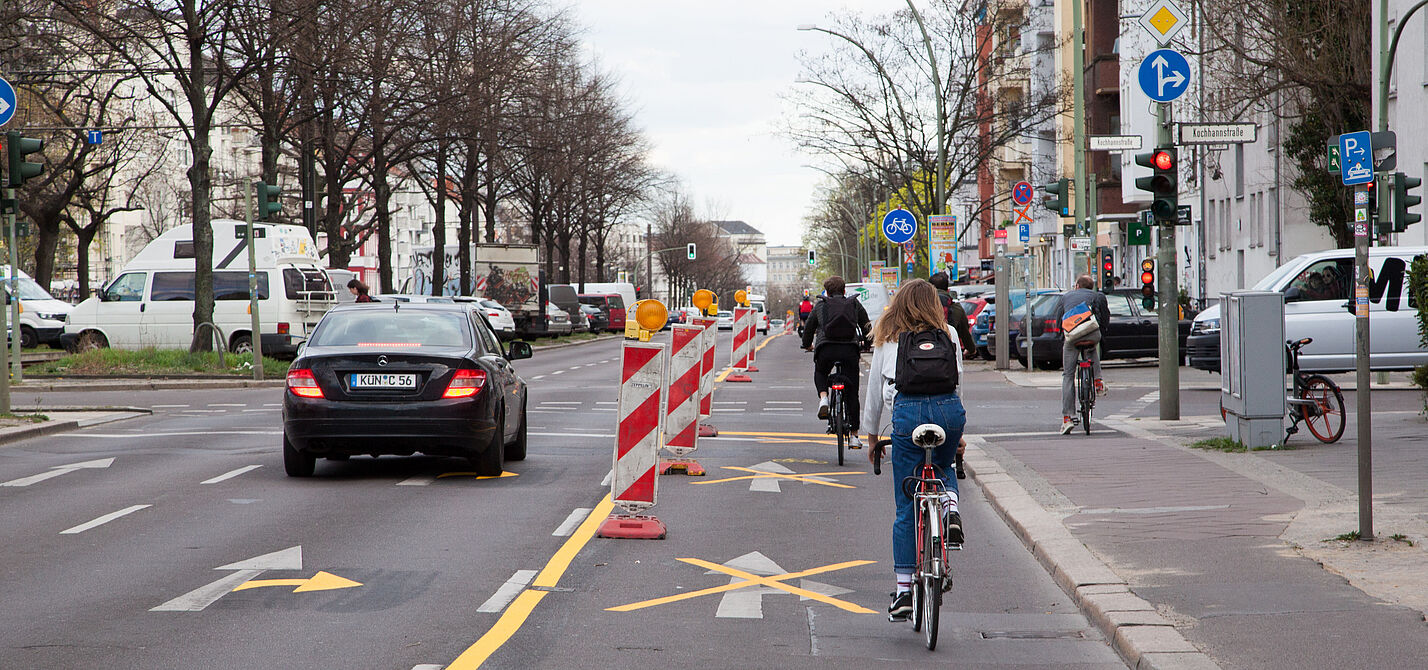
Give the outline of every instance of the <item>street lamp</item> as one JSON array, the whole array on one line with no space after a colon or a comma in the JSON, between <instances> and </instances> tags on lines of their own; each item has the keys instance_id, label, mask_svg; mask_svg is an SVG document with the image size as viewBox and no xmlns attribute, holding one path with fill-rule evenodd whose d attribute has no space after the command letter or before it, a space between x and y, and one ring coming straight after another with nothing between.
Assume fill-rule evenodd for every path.
<instances>
[{"instance_id":1,"label":"street lamp","mask_svg":"<svg viewBox=\"0 0 1428 670\"><path fill-rule=\"evenodd\" d=\"M929 34L921 16L911 0L905 0L922 34L923 40L929 59L934 87L937 117L937 180L934 197L935 213L945 215L945 184L946 148L944 122L946 116L944 95L937 63ZM929 248L929 265L931 265L931 252Z\"/></svg>"}]
</instances>

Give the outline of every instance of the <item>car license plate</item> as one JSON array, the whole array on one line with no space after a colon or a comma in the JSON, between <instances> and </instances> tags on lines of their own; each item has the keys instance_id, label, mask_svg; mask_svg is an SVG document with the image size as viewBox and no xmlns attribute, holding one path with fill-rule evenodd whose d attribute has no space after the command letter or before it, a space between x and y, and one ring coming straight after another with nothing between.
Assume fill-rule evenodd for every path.
<instances>
[{"instance_id":1,"label":"car license plate","mask_svg":"<svg viewBox=\"0 0 1428 670\"><path fill-rule=\"evenodd\" d=\"M417 385L417 375L409 373L356 373L349 376L349 387L355 389L415 389Z\"/></svg>"}]
</instances>

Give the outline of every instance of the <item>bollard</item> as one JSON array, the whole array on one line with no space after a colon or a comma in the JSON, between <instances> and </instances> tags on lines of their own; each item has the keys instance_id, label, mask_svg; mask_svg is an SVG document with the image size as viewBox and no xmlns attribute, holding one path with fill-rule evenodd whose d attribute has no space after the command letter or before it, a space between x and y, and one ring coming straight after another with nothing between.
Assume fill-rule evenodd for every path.
<instances>
[{"instance_id":1,"label":"bollard","mask_svg":"<svg viewBox=\"0 0 1428 670\"><path fill-rule=\"evenodd\" d=\"M626 342L622 350L621 379L618 400L619 419L611 478L611 496L614 504L624 510L624 514L614 513L602 523L597 532L598 537L628 539L663 539L667 533L665 525L655 517L638 513L655 505L657 492L658 432L661 418L662 396L665 359L665 344Z\"/></svg>"},{"instance_id":2,"label":"bollard","mask_svg":"<svg viewBox=\"0 0 1428 670\"><path fill-rule=\"evenodd\" d=\"M702 371L700 385L700 407L699 412L701 419L698 433L698 437L718 437L718 429L707 422L712 413L712 395L717 339L717 318L697 318L694 322L704 330L701 336L701 345L703 352Z\"/></svg>"},{"instance_id":3,"label":"bollard","mask_svg":"<svg viewBox=\"0 0 1428 670\"><path fill-rule=\"evenodd\" d=\"M673 325L671 335L668 382L665 392L664 447L674 457L660 462L660 474L672 474L679 471L691 476L701 476L706 473L700 464L687 456L697 449L703 352L700 346L703 329L696 325Z\"/></svg>"}]
</instances>

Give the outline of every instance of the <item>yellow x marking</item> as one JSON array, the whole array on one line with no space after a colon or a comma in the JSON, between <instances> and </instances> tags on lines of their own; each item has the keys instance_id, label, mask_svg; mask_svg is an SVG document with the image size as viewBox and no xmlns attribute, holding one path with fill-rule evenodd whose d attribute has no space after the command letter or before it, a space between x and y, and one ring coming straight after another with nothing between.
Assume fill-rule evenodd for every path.
<instances>
[{"instance_id":1,"label":"yellow x marking","mask_svg":"<svg viewBox=\"0 0 1428 670\"><path fill-rule=\"evenodd\" d=\"M708 481L693 482L696 484L708 484L765 478L779 478L823 485L832 487L852 489L857 487L836 482L830 482L813 479L813 477L843 475L866 474L858 471L840 471L816 473L793 474L785 473L774 473L736 466L721 466L725 469L753 473L755 474Z\"/></svg>"},{"instance_id":2,"label":"yellow x marking","mask_svg":"<svg viewBox=\"0 0 1428 670\"><path fill-rule=\"evenodd\" d=\"M768 577L763 577L730 567L694 558L680 558L676 560L696 566L717 571L744 580L724 585L610 608L606 611L626 612L703 596L735 590L751 586L765 586L832 605L853 613L868 614L874 611L849 602L783 583L787 580L871 564L877 561L864 560L850 561L828 565L803 571Z\"/></svg>"}]
</instances>

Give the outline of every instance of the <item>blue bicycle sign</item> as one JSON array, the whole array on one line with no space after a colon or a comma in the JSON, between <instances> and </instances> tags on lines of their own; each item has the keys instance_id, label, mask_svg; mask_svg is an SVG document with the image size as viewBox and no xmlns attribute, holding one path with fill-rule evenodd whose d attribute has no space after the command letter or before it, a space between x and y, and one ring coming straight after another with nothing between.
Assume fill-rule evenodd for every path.
<instances>
[{"instance_id":1,"label":"blue bicycle sign","mask_svg":"<svg viewBox=\"0 0 1428 670\"><path fill-rule=\"evenodd\" d=\"M911 240L915 237L918 226L916 219L912 213L904 209L896 209L887 213L882 221L882 231L886 238L894 244L902 244Z\"/></svg>"}]
</instances>

